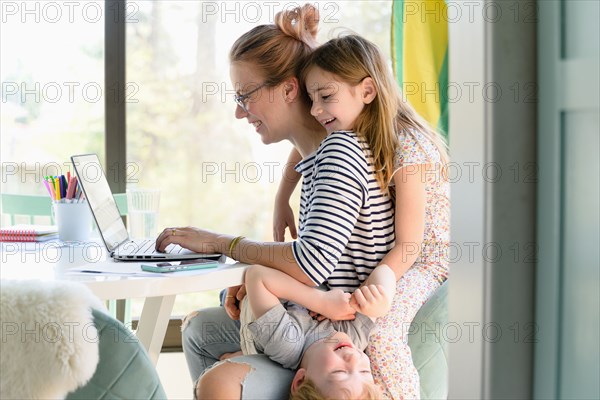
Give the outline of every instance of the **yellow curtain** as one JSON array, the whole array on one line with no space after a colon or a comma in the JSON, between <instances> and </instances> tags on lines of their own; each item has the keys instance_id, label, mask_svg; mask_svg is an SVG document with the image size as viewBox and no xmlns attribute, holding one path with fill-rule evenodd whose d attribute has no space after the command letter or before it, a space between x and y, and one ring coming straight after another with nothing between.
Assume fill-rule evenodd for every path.
<instances>
[{"instance_id":1,"label":"yellow curtain","mask_svg":"<svg viewBox=\"0 0 600 400\"><path fill-rule=\"evenodd\" d=\"M433 126L447 135L448 131L448 101L447 97L448 77L448 19L447 6L445 0L394 0L392 18L392 53L395 74L404 96L417 111Z\"/></svg>"}]
</instances>

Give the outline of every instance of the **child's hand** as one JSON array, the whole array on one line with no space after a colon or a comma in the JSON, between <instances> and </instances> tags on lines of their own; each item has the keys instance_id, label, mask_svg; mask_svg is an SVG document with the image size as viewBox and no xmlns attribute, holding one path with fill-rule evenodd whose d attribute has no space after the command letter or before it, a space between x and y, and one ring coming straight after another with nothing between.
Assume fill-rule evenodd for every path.
<instances>
[{"instance_id":1,"label":"child's hand","mask_svg":"<svg viewBox=\"0 0 600 400\"><path fill-rule=\"evenodd\" d=\"M323 297L322 308L319 310L320 314L331 320L351 320L355 318L355 309L350 306L350 301L351 295L339 289L333 289L329 291L323 292Z\"/></svg>"},{"instance_id":2,"label":"child's hand","mask_svg":"<svg viewBox=\"0 0 600 400\"><path fill-rule=\"evenodd\" d=\"M384 316L388 312L391 307L392 298L386 293L382 285L365 285L355 290L351 295L350 306L356 310L356 311L372 318L376 318Z\"/></svg>"},{"instance_id":3,"label":"child's hand","mask_svg":"<svg viewBox=\"0 0 600 400\"><path fill-rule=\"evenodd\" d=\"M297 239L297 234L294 215L292 208L290 206L288 201L275 201L273 219L273 237L276 242L285 242L285 232L286 228L289 228L290 234L293 239Z\"/></svg>"}]
</instances>

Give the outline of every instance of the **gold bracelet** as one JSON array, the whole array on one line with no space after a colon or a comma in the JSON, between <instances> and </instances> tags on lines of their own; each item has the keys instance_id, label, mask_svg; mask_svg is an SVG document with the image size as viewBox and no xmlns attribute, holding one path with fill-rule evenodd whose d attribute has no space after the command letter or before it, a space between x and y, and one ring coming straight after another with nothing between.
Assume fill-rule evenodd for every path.
<instances>
[{"instance_id":1,"label":"gold bracelet","mask_svg":"<svg viewBox=\"0 0 600 400\"><path fill-rule=\"evenodd\" d=\"M231 257L235 248L239 243L239 242L245 238L244 236L237 236L230 242L229 249L229 254Z\"/></svg>"}]
</instances>

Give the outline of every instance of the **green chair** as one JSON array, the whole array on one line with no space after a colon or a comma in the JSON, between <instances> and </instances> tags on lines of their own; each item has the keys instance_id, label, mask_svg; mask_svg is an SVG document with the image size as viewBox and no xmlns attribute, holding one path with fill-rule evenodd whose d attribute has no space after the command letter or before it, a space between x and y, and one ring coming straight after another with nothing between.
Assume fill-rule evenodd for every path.
<instances>
[{"instance_id":1,"label":"green chair","mask_svg":"<svg viewBox=\"0 0 600 400\"><path fill-rule=\"evenodd\" d=\"M29 216L29 224L34 224L34 216L45 216L50 217L52 225L54 222L52 211L50 196L40 196L28 195L8 194L4 193L1 195L2 213L9 215L11 225L15 225L15 216Z\"/></svg>"},{"instance_id":2,"label":"green chair","mask_svg":"<svg viewBox=\"0 0 600 400\"><path fill-rule=\"evenodd\" d=\"M114 199L119 210L121 216L127 216L128 212L127 200L127 196L126 193L116 193L118 194L113 194Z\"/></svg>"},{"instance_id":3,"label":"green chair","mask_svg":"<svg viewBox=\"0 0 600 400\"><path fill-rule=\"evenodd\" d=\"M87 384L70 393L65 399L69 400L106 399L163 399L167 398L155 369L147 353L134 334L121 323L113 318L97 310L92 310L93 321L98 331L98 339L100 359L94 374Z\"/></svg>"},{"instance_id":4,"label":"green chair","mask_svg":"<svg viewBox=\"0 0 600 400\"><path fill-rule=\"evenodd\" d=\"M9 215L11 225L15 225L15 216L29 216L29 224L33 224L34 216L49 216L53 225L54 219L52 211L52 204L49 196L9 194L5 193L1 194L2 213ZM121 216L126 216L128 212L126 193L119 193L113 195Z\"/></svg>"},{"instance_id":5,"label":"green chair","mask_svg":"<svg viewBox=\"0 0 600 400\"><path fill-rule=\"evenodd\" d=\"M411 324L408 340L412 355L414 365L419 373L421 390L421 399L446 399L448 395L449 372L448 365L448 344L443 333L448 321L447 297L449 284L447 280L433 294L417 313Z\"/></svg>"}]
</instances>

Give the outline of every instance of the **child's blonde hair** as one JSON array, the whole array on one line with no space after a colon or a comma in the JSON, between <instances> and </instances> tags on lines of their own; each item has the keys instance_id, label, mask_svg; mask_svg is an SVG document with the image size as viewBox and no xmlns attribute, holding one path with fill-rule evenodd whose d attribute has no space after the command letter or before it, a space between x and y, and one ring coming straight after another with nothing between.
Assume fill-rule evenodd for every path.
<instances>
[{"instance_id":1,"label":"child's blonde hair","mask_svg":"<svg viewBox=\"0 0 600 400\"><path fill-rule=\"evenodd\" d=\"M416 112L412 106L401 98L400 91L389 66L377 46L369 41L357 35L349 34L330 40L315 50L306 60L302 68L301 76L303 83L310 67L316 66L327 72L332 73L351 86L357 85L368 77L372 79L377 91L377 96L370 104L366 104L355 122L353 129L367 140L372 154L377 181L384 192L389 193L388 186L394 172L394 158L398 144L398 132L404 132L412 135L414 130L420 132L435 144L440 153L443 166L447 163L447 148L443 138Z\"/></svg>"},{"instance_id":2,"label":"child's blonde hair","mask_svg":"<svg viewBox=\"0 0 600 400\"><path fill-rule=\"evenodd\" d=\"M292 400L329 400L321 392L314 383L314 382L309 379L305 379L302 384L299 385L295 392L291 392L289 399ZM362 393L357 397L351 397L351 393L344 391L344 396L338 399L343 400L352 400L356 399L367 400L374 400L382 398L381 393L377 387L374 384L364 383Z\"/></svg>"}]
</instances>

